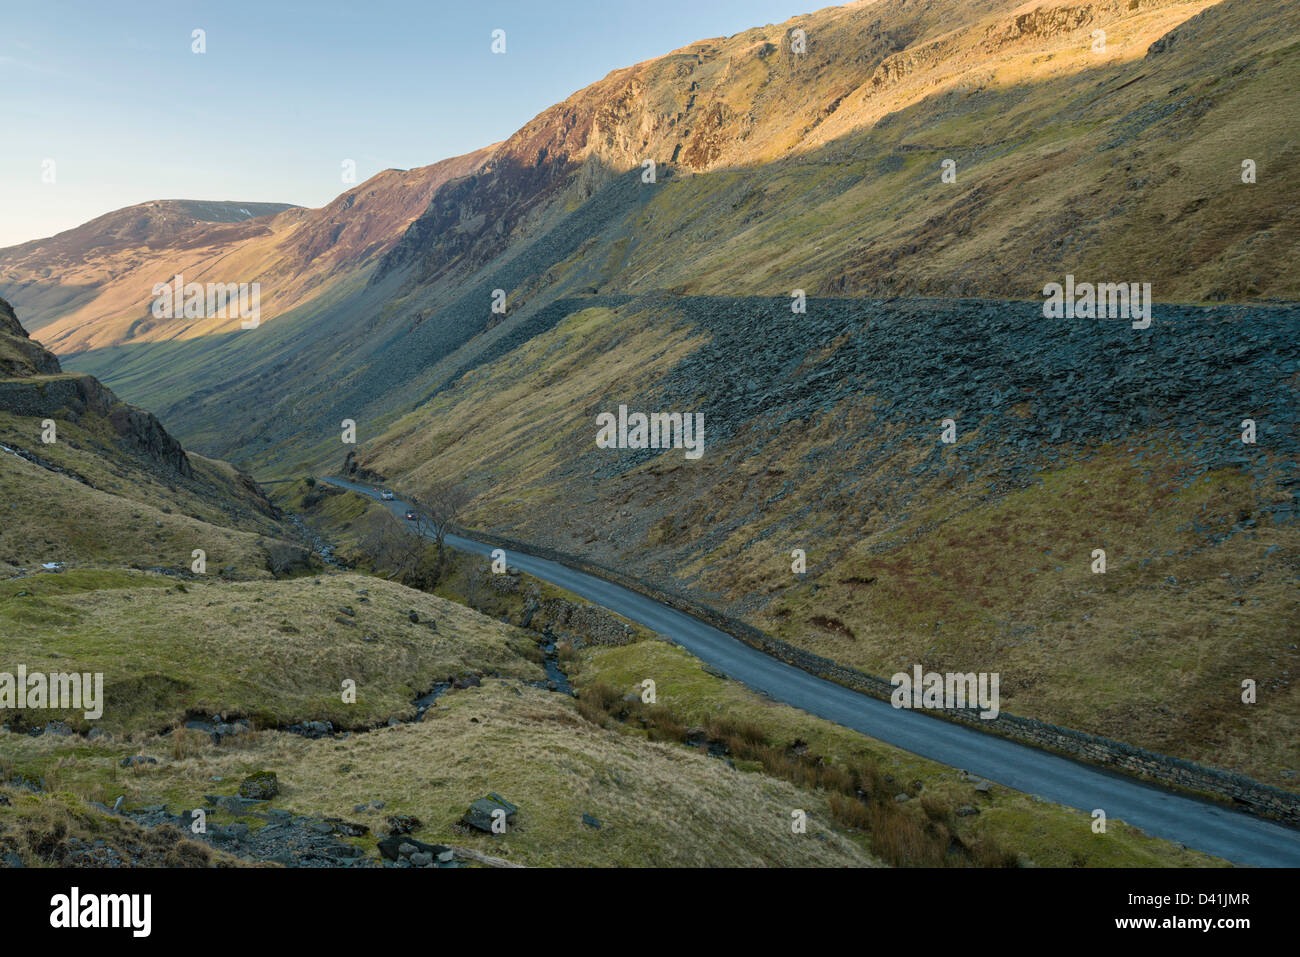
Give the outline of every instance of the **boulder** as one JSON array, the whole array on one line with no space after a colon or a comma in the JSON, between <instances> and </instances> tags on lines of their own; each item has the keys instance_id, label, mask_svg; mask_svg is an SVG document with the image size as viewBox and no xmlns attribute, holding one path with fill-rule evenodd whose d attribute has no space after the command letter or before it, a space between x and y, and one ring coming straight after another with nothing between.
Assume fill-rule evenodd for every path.
<instances>
[{"instance_id":1,"label":"boulder","mask_svg":"<svg viewBox=\"0 0 1300 957\"><path fill-rule=\"evenodd\" d=\"M496 812L505 811L504 819L507 825L512 824L518 810L517 806L495 793L491 793L486 797L475 800L461 820L464 824L487 833L493 833L493 821L501 816Z\"/></svg>"},{"instance_id":2,"label":"boulder","mask_svg":"<svg viewBox=\"0 0 1300 957\"><path fill-rule=\"evenodd\" d=\"M331 826L334 833L349 837L358 837L363 836L369 833L369 828L367 825L346 821L340 818L332 817L328 817L323 820Z\"/></svg>"},{"instance_id":3,"label":"boulder","mask_svg":"<svg viewBox=\"0 0 1300 957\"><path fill-rule=\"evenodd\" d=\"M258 771L249 776L240 784L239 791L240 796L256 800L269 800L279 794L278 778L275 772L265 771Z\"/></svg>"}]
</instances>

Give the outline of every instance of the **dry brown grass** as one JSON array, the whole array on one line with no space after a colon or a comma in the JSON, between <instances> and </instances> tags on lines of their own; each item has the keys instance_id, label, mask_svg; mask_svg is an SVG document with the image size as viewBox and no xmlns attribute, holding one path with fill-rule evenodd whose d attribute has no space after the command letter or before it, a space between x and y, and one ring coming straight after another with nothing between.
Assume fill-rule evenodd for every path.
<instances>
[{"instance_id":1,"label":"dry brown grass","mask_svg":"<svg viewBox=\"0 0 1300 957\"><path fill-rule=\"evenodd\" d=\"M329 720L342 727L363 726L412 713L411 700L441 680L465 672L493 671L535 680L544 672L520 653L532 642L525 635L448 601L372 577L332 572L313 578L258 582L190 582L182 592L160 575L70 571L57 576L0 582L0 627L10 636L7 650L31 670L103 672L106 703L99 726L115 732L160 730L194 713L252 716L262 727L304 720ZM342 683L356 682L356 703L343 701ZM61 716L76 727L86 724L78 713ZM413 609L422 623L408 621Z\"/></svg>"},{"instance_id":2,"label":"dry brown grass","mask_svg":"<svg viewBox=\"0 0 1300 957\"><path fill-rule=\"evenodd\" d=\"M429 842L465 846L519 863L544 866L820 866L853 867L878 865L878 860L832 829L825 798L769 776L743 773L695 751L601 729L582 719L572 699L509 681L489 679L481 687L448 693L421 722L335 739L308 740L289 734L264 733L254 748L239 750L203 743L181 760L165 760L134 776L115 768L121 745L96 747L63 770L63 786L76 795L102 794L106 780L132 806L163 801L175 809L191 807L214 788L225 792L253 769L275 770L282 788L275 806L364 822L376 832L388 814L412 814L424 823L414 836ZM494 790L521 806L519 817L508 833L495 838L466 830L457 823L470 802ZM56 761L65 743L25 737L15 743L23 765L45 767ZM808 834L792 835L790 823L794 808L809 813ZM357 814L354 804L385 800L384 810ZM162 738L135 744L150 754L166 742ZM581 823L584 811L602 821L599 831Z\"/></svg>"},{"instance_id":3,"label":"dry brown grass","mask_svg":"<svg viewBox=\"0 0 1300 957\"><path fill-rule=\"evenodd\" d=\"M243 862L191 839L175 828L145 829L128 820L89 808L70 795L37 795L26 791L0 788L0 794L8 800L0 806L0 856L16 854L26 867L93 867L112 866L107 851L115 851L124 866L191 868L246 866ZM98 845L90 855L84 853L87 844Z\"/></svg>"},{"instance_id":4,"label":"dry brown grass","mask_svg":"<svg viewBox=\"0 0 1300 957\"><path fill-rule=\"evenodd\" d=\"M938 797L926 796L915 809L903 806L881 787L882 772L874 762L850 766L837 765L813 753L772 746L768 732L759 722L725 715L708 719L695 730L667 704L646 705L640 700L627 700L607 684L596 682L582 686L577 709L585 717L602 728L613 721L644 728L650 739L692 743L692 731L700 737L697 749L706 752L720 751L734 761L757 762L764 774L790 782L801 789L825 795L831 819L839 827L869 833L872 850L892 866L972 866L976 858L946 827L955 809ZM981 860L1014 865L1017 855L998 846L992 838L983 840Z\"/></svg>"}]
</instances>

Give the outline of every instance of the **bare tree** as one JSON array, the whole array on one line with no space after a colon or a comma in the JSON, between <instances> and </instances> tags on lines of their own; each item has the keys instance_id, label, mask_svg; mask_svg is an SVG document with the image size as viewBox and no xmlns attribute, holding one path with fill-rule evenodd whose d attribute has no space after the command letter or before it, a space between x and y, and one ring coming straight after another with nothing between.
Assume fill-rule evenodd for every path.
<instances>
[{"instance_id":1,"label":"bare tree","mask_svg":"<svg viewBox=\"0 0 1300 957\"><path fill-rule=\"evenodd\" d=\"M440 574L445 562L445 536L457 517L475 496L464 484L450 482L437 482L424 487L413 501L417 517L418 531L435 542L437 549L437 568Z\"/></svg>"},{"instance_id":2,"label":"bare tree","mask_svg":"<svg viewBox=\"0 0 1300 957\"><path fill-rule=\"evenodd\" d=\"M362 540L361 547L375 561L377 569L392 569L386 577L390 580L397 579L408 581L415 577L427 546L426 540L415 530L404 527L394 515L386 510L376 517L371 529Z\"/></svg>"}]
</instances>

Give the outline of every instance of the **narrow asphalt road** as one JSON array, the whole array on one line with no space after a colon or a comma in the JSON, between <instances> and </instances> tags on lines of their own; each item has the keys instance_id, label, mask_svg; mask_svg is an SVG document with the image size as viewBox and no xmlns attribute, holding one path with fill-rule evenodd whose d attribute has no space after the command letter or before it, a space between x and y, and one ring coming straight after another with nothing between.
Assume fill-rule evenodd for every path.
<instances>
[{"instance_id":1,"label":"narrow asphalt road","mask_svg":"<svg viewBox=\"0 0 1300 957\"><path fill-rule=\"evenodd\" d=\"M934 761L965 770L1008 787L1087 812L1102 808L1109 819L1120 819L1147 832L1237 863L1258 866L1300 867L1300 831L1224 806L1170 791L916 711L897 709L885 702L818 677L772 657L695 618L624 587L546 559L511 550L509 564L658 632L738 681L777 700ZM459 549L489 556L494 546L448 534L446 544ZM373 487L329 477L327 481L378 499ZM404 516L406 502L386 502L399 517ZM1091 827L1091 819L1083 818L1078 826Z\"/></svg>"}]
</instances>

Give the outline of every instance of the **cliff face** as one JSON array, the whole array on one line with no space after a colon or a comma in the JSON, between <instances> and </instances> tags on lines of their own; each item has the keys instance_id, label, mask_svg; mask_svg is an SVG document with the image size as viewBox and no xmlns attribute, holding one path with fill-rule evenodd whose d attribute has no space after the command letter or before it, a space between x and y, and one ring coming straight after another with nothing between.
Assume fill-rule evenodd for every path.
<instances>
[{"instance_id":1,"label":"cliff face","mask_svg":"<svg viewBox=\"0 0 1300 957\"><path fill-rule=\"evenodd\" d=\"M27 335L9 302L0 298L0 410L17 416L44 419L81 421L89 417L101 419L122 449L144 459L165 473L188 477L193 475L192 466L181 444L171 437L151 413L122 402L114 393L91 375L63 373L56 357Z\"/></svg>"},{"instance_id":2,"label":"cliff face","mask_svg":"<svg viewBox=\"0 0 1300 957\"><path fill-rule=\"evenodd\" d=\"M61 371L57 358L31 339L7 301L0 299L0 376L11 377L34 375L56 374Z\"/></svg>"},{"instance_id":3,"label":"cliff face","mask_svg":"<svg viewBox=\"0 0 1300 957\"><path fill-rule=\"evenodd\" d=\"M698 229L710 239L699 251L746 234L765 216L795 217L803 204L819 210L818 245L839 263L823 272L839 279L863 231L836 236L839 215L821 204L924 158L930 169L898 182L910 195L929 191L943 157L961 158L963 190L984 150L1012 154L1020 183L1038 177L1036 137L1047 123L1069 133L1056 114L1097 96L1091 87L1130 80L1123 71L1149 44L1217 0L1105 0L1024 4L1009 0L880 0L824 9L785 22L694 43L659 57L617 70L538 115L503 142L471 177L445 185L382 262L374 278L410 266L414 285L467 275L550 228L618 176L654 160L660 182L668 170L678 172L680 196L669 232L649 219L636 223L637 243L649 250L644 265L623 275L626 284L672 253ZM882 198L865 206L867 222L878 218L891 246L910 256L924 227L878 211L899 201ZM1034 116L1033 123L990 130L988 115L1020 110ZM728 293L745 288L744 280L732 276L702 292ZM772 237L778 256L795 252L790 229ZM1092 52L1093 30L1107 34L1108 53ZM983 295L1006 294L1001 277L984 283ZM1016 225L1013 210L998 214L996 226ZM864 158L894 164L881 169L856 165ZM1170 69L1164 89L1188 80ZM824 290L863 294L861 278L850 287ZM730 176L744 177L744 189L728 189ZM699 278L688 265L674 279Z\"/></svg>"}]
</instances>

